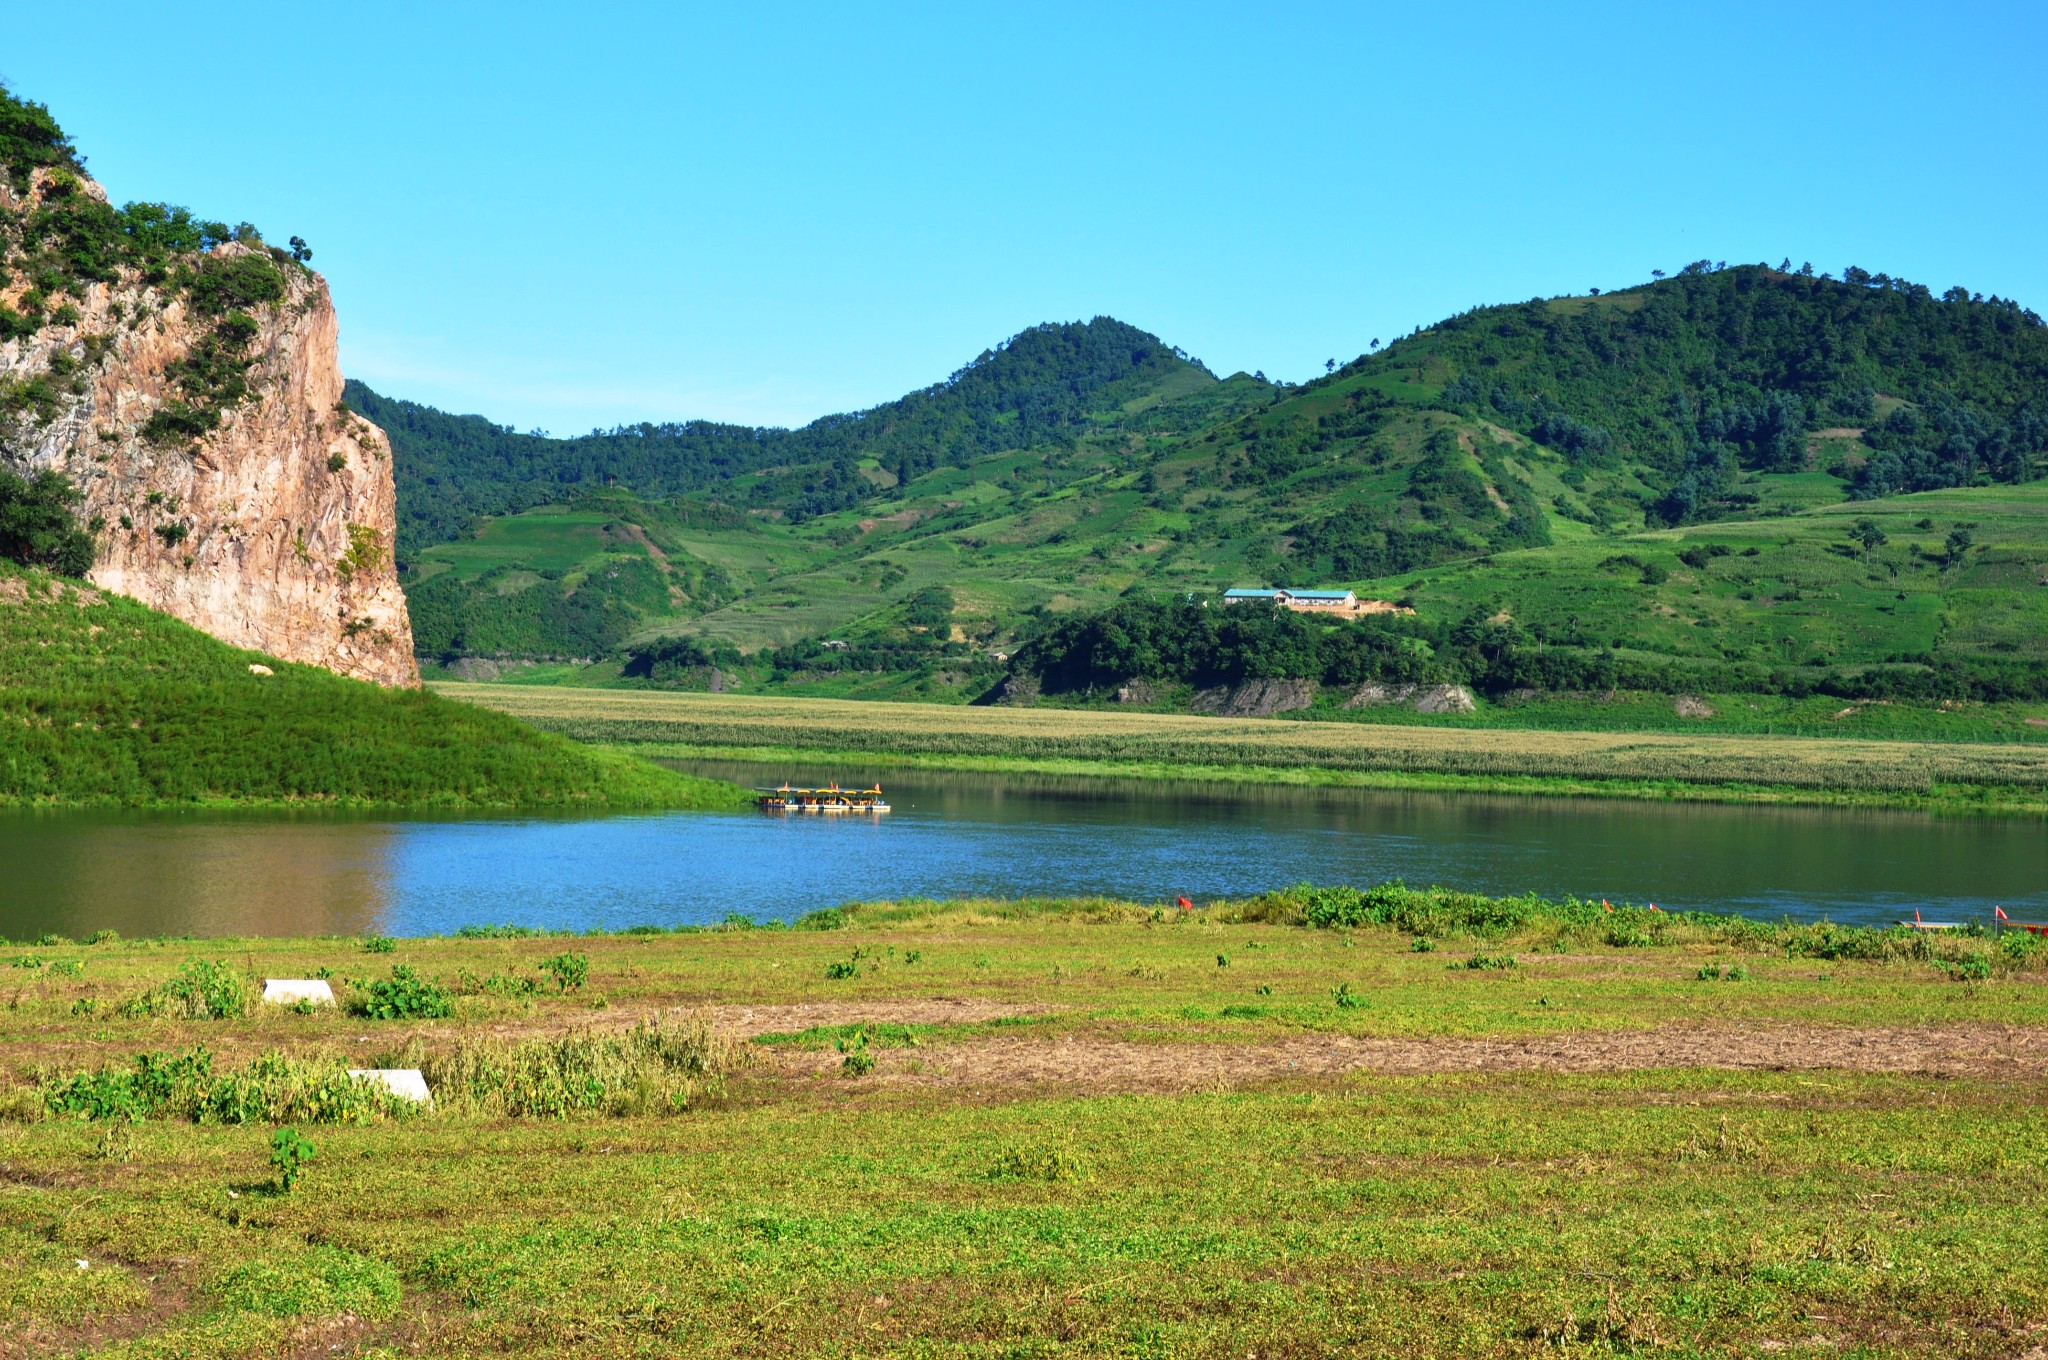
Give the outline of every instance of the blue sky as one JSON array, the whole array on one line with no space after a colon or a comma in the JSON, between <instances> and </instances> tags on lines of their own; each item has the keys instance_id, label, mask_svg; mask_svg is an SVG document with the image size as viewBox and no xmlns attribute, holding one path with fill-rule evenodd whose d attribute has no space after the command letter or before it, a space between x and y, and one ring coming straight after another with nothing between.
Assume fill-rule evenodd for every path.
<instances>
[{"instance_id":1,"label":"blue sky","mask_svg":"<svg viewBox=\"0 0 2048 1360\"><path fill-rule=\"evenodd\" d=\"M307 3L233 12L97 0L88 31L66 5L12 13L0 68L20 95L49 103L116 200L158 199L310 242L341 306L344 367L383 391L558 434L645 418L790 423L873 404L935 380L1026 324L1112 314L1183 346L1216 369L1303 379L1367 346L1474 304L1624 285L1697 258L1849 264L2048 306L2047 7L2039 4L1507 5L806 5Z\"/></svg>"}]
</instances>

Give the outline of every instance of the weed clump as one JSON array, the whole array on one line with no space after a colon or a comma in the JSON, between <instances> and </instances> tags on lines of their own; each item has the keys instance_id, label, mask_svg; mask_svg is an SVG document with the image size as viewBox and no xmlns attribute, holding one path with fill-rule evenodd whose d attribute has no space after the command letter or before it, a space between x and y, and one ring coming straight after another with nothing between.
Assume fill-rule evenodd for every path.
<instances>
[{"instance_id":1,"label":"weed clump","mask_svg":"<svg viewBox=\"0 0 2048 1360\"><path fill-rule=\"evenodd\" d=\"M369 982L354 1009L356 1013L367 1018L380 1020L445 1018L453 1014L452 998L446 989L420 976L409 965L393 965L391 978Z\"/></svg>"},{"instance_id":2,"label":"weed clump","mask_svg":"<svg viewBox=\"0 0 2048 1360\"><path fill-rule=\"evenodd\" d=\"M1083 1162L1069 1150L1055 1146L1013 1146L1000 1153L987 1172L987 1178L993 1181L1027 1181L1049 1183L1081 1181L1086 1178L1086 1168Z\"/></svg>"},{"instance_id":3,"label":"weed clump","mask_svg":"<svg viewBox=\"0 0 2048 1360\"><path fill-rule=\"evenodd\" d=\"M153 1119L182 1119L197 1123L237 1125L263 1123L362 1124L381 1117L403 1117L416 1112L413 1103L374 1084L350 1076L344 1061L333 1058L294 1059L272 1050L243 1068L216 1072L212 1052L201 1046L183 1052L137 1053L128 1064L69 1073L43 1072L36 1081L44 1113L52 1117L137 1122Z\"/></svg>"},{"instance_id":4,"label":"weed clump","mask_svg":"<svg viewBox=\"0 0 2048 1360\"><path fill-rule=\"evenodd\" d=\"M245 978L224 960L189 959L175 976L122 1005L120 1014L127 1019L166 1016L188 1019L213 1019L236 1018L246 1014L252 1001L252 990Z\"/></svg>"},{"instance_id":5,"label":"weed clump","mask_svg":"<svg viewBox=\"0 0 2048 1360\"><path fill-rule=\"evenodd\" d=\"M752 1050L715 1029L707 1017L696 1016L671 1025L647 1021L621 1033L572 1035L512 1042L492 1039L465 1039L446 1052L430 1052L417 1040L406 1047L399 1064L418 1067L436 1096L437 1108L513 1118L563 1118L586 1111L618 1116L682 1112L706 1085L742 1069L755 1059Z\"/></svg>"},{"instance_id":6,"label":"weed clump","mask_svg":"<svg viewBox=\"0 0 2048 1360\"><path fill-rule=\"evenodd\" d=\"M539 970L549 975L555 981L558 993L581 989L588 977L588 959L583 953L566 952L547 959L538 965Z\"/></svg>"}]
</instances>

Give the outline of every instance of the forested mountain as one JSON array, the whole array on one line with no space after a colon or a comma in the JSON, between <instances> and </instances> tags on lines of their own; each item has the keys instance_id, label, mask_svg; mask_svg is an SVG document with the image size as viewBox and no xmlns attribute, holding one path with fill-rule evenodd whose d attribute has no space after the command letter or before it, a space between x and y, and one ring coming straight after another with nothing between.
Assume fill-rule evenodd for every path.
<instances>
[{"instance_id":1,"label":"forested mountain","mask_svg":"<svg viewBox=\"0 0 2048 1360\"><path fill-rule=\"evenodd\" d=\"M516 432L479 416L455 416L349 383L349 403L390 432L398 462L401 557L409 561L422 547L463 537L481 516L510 514L603 488L662 498L717 485L744 473L775 470L751 488L750 503L773 507L794 522L854 504L884 485L1002 449L1035 446L1072 437L1100 417L1166 389L1189 390L1215 382L1204 368L1143 331L1110 318L1036 326L983 353L944 381L867 411L825 417L801 429L753 428L703 421L622 426L564 440Z\"/></svg>"},{"instance_id":2,"label":"forested mountain","mask_svg":"<svg viewBox=\"0 0 2048 1360\"><path fill-rule=\"evenodd\" d=\"M1524 615L1508 565L1528 561L1583 583L1525 602L1546 646L1640 646L1647 656L1839 661L1931 656L1926 620L1950 618L1936 633L2010 651L2012 629L1953 614L1982 581L1936 538L1885 571L1941 563L1906 604L1876 596L1846 632L1829 608L1785 609L1784 600L1837 592L1843 515L1906 492L2011 485L2037 477L2048 446L2048 327L2019 304L1872 275L1700 264L1636 289L1479 309L1414 333L1301 387L1213 377L1149 335L1112 321L1031 330L937 386L871 412L782 433L695 426L698 454L660 466L658 434L545 441L478 426L520 446L516 458L481 445L457 458L411 446L408 420L379 405L404 469L439 458L537 506L611 477L666 502L636 511L615 495L594 526L589 505L492 521L482 536L421 550L416 579L456 571L435 588L474 621L422 654L475 655L516 611L527 642L497 646L507 655L621 655L629 638L681 632L701 638L700 655L776 651L784 680L923 669L971 686L963 659L1013 647L1056 617L1097 609L1133 592L1201 596L1237 583L1348 584L1433 609ZM1641 535L1732 520L1787 527L1783 581L1716 565L1731 583L1713 621L1681 629L1673 575ZM664 569L690 574L663 605L640 583L637 604L548 648L533 643L581 590L621 590L638 575L610 569L635 549L631 523L659 516ZM1990 554L2029 520L2004 515L1942 524ZM912 622L906 601L948 599L938 624Z\"/></svg>"}]
</instances>

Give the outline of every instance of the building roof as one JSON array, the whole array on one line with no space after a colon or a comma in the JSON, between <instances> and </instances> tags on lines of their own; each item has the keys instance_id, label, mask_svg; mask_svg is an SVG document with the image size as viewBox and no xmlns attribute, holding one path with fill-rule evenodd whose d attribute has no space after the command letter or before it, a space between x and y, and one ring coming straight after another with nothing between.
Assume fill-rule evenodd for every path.
<instances>
[{"instance_id":1,"label":"building roof","mask_svg":"<svg viewBox=\"0 0 2048 1360\"><path fill-rule=\"evenodd\" d=\"M1316 590L1283 588L1284 593L1295 599L1318 600L1342 600L1354 596L1351 590Z\"/></svg>"},{"instance_id":2,"label":"building roof","mask_svg":"<svg viewBox=\"0 0 2048 1360\"><path fill-rule=\"evenodd\" d=\"M1267 599L1276 598L1283 592L1270 588L1232 588L1225 591L1225 598L1260 598Z\"/></svg>"},{"instance_id":3,"label":"building roof","mask_svg":"<svg viewBox=\"0 0 2048 1360\"><path fill-rule=\"evenodd\" d=\"M1337 601L1354 597L1351 590L1322 590L1287 588L1232 588L1225 591L1225 599L1274 599L1282 596L1303 600L1326 600Z\"/></svg>"}]
</instances>

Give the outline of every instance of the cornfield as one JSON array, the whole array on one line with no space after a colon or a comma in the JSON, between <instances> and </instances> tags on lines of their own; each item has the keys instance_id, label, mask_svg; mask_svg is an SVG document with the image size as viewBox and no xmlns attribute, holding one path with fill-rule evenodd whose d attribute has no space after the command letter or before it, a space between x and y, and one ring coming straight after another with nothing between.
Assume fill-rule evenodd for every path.
<instances>
[{"instance_id":1,"label":"cornfield","mask_svg":"<svg viewBox=\"0 0 2048 1360\"><path fill-rule=\"evenodd\" d=\"M2030 746L1708 734L1472 730L1049 709L979 708L893 703L539 687L447 685L444 694L500 710L579 740L731 749L771 748L911 755L1153 763L1179 766L1403 772L1658 783L1765 786L1925 794L1941 786L2048 788L2048 750Z\"/></svg>"}]
</instances>

